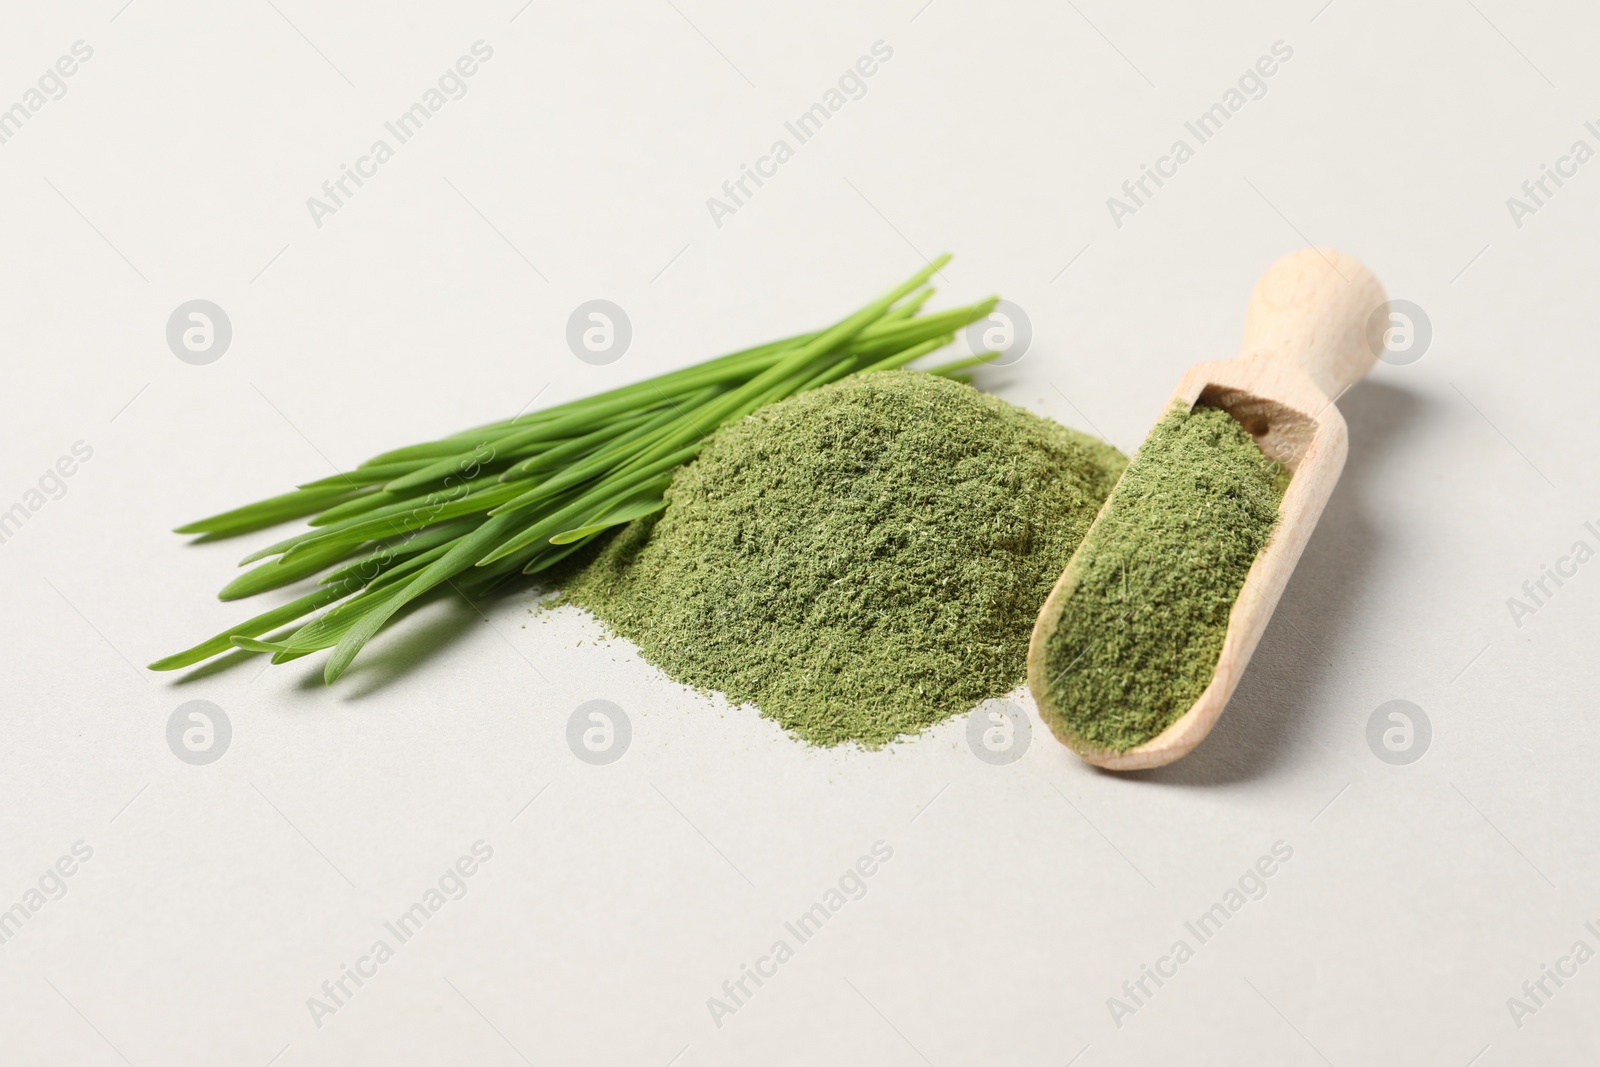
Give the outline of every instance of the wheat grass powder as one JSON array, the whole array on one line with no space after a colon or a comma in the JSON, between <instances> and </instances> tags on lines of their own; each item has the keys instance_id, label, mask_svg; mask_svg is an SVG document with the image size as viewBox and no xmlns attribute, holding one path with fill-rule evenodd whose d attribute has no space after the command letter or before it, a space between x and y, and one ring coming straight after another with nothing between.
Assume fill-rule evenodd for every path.
<instances>
[{"instance_id":1,"label":"wheat grass powder","mask_svg":"<svg viewBox=\"0 0 1600 1067\"><path fill-rule=\"evenodd\" d=\"M1288 471L1262 453L1249 433L1225 411L1212 407L1175 405L1151 431L1071 562L1071 592L1043 634L1048 695L1040 711L1055 733L1121 752L1153 738L1190 708L1210 683L1225 639L1230 613L1256 557L1269 540L1289 478Z\"/></svg>"},{"instance_id":2,"label":"wheat grass powder","mask_svg":"<svg viewBox=\"0 0 1600 1067\"><path fill-rule=\"evenodd\" d=\"M666 512L625 526L567 581L561 601L586 607L675 680L755 707L807 743L878 747L1008 692L1023 680L1028 639L1038 610L1127 463L1113 447L957 382L918 371L863 374L784 400L720 430L670 485Z\"/></svg>"}]
</instances>

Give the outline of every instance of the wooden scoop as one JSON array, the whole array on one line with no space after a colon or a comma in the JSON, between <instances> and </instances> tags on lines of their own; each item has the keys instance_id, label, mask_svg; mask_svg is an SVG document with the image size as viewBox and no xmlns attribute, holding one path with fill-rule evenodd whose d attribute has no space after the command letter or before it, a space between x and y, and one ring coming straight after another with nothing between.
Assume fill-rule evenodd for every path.
<instances>
[{"instance_id":1,"label":"wooden scoop","mask_svg":"<svg viewBox=\"0 0 1600 1067\"><path fill-rule=\"evenodd\" d=\"M1228 629L1212 681L1189 710L1151 740L1120 753L1080 739L1052 713L1043 715L1053 732L1087 762L1112 770L1137 770L1169 764L1188 753L1209 733L1234 691L1341 472L1347 453L1347 427L1333 401L1371 370L1388 318L1374 314L1388 302L1380 283L1361 263L1334 250L1303 249L1282 258L1265 272L1251 295L1239 358L1193 365L1172 396L1188 408L1201 401L1229 412L1252 435L1264 454L1283 464L1292 473L1271 538L1250 569L1229 617ZM1041 610L1032 635L1027 665L1029 686L1042 711L1049 712L1045 645L1075 586L1074 561L1070 562Z\"/></svg>"}]
</instances>

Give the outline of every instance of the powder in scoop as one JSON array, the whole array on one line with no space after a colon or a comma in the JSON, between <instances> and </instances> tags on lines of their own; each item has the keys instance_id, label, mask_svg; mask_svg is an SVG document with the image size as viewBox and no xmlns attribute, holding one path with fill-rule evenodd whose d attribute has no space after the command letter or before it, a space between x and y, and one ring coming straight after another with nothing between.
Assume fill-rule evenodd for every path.
<instances>
[{"instance_id":1,"label":"powder in scoop","mask_svg":"<svg viewBox=\"0 0 1600 1067\"><path fill-rule=\"evenodd\" d=\"M1048 701L1041 713L1057 735L1124 752L1154 737L1187 711L1210 683L1226 636L1229 614L1255 558L1269 539L1289 476L1281 465L1263 455L1247 431L1220 408L1176 406L1156 425L1131 462L1098 521L1078 549L1070 568L1074 586L1052 628L1043 632Z\"/></svg>"},{"instance_id":2,"label":"powder in scoop","mask_svg":"<svg viewBox=\"0 0 1600 1067\"><path fill-rule=\"evenodd\" d=\"M1029 635L1038 610L1127 461L1110 446L956 382L916 371L862 374L770 406L719 431L668 488L666 512L623 528L567 586L564 599L588 608L675 680L749 704L809 743L881 746L1005 693L1022 681Z\"/></svg>"}]
</instances>

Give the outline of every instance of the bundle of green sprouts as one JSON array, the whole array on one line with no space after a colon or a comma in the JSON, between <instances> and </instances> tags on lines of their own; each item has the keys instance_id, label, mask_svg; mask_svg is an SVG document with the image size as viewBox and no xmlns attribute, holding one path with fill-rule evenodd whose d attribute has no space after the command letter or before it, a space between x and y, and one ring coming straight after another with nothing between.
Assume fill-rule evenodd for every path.
<instances>
[{"instance_id":1,"label":"bundle of green sprouts","mask_svg":"<svg viewBox=\"0 0 1600 1067\"><path fill-rule=\"evenodd\" d=\"M288 493L179 527L176 532L226 538L308 516L311 529L252 553L240 565L261 562L224 587L221 600L240 599L322 574L315 590L149 666L156 671L183 668L236 648L270 654L276 664L332 647L323 675L330 684L348 668L359 651L398 611L428 593L453 590L471 600L512 577L547 569L610 529L667 507L663 495L676 469L693 458L712 431L775 401L854 374L902 367L950 343L959 329L988 315L994 300L918 317L932 290L922 286L950 257L944 256L884 296L827 329L751 348L601 394L376 456L355 469L302 485ZM962 379L967 369L996 355L986 353L931 368L929 372Z\"/></svg>"}]
</instances>

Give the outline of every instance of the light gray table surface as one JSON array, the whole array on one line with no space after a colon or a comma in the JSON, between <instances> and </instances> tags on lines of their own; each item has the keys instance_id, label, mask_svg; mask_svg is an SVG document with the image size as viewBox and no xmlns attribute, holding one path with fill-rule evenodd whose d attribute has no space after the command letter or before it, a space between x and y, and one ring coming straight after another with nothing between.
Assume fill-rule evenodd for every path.
<instances>
[{"instance_id":1,"label":"light gray table surface","mask_svg":"<svg viewBox=\"0 0 1600 1067\"><path fill-rule=\"evenodd\" d=\"M1499 1064L1592 1062L1600 1044L1600 850L1596 843L1596 618L1600 548L1595 287L1600 231L1600 15L1586 5L1489 0L1002 4L947 0L757 6L700 0L314 6L300 0L101 0L7 8L0 18L0 317L6 392L0 424L0 663L0 936L0 1061L9 1064L986 1064ZM617 385L833 319L949 249L936 307L1002 293L1032 324L1028 351L982 387L1132 451L1188 364L1233 355L1252 282L1279 255L1312 242L1355 254L1429 323L1415 361L1383 365L1339 402L1351 428L1349 465L1231 707L1203 747L1165 771L1119 778L1087 768L1034 720L1023 757L1000 767L976 758L960 719L879 752L804 748L755 713L678 687L576 610L531 614L532 594L433 605L382 637L337 688L321 685L319 656L263 671L261 658L183 680L141 668L248 612L213 597L240 555L275 535L191 547L169 528L423 438ZM614 363L582 363L564 341L569 315L592 298L624 308L633 338ZM621 759L590 766L568 746L568 719L591 699L614 703L632 731ZM191 299L220 307L232 339L211 363L181 361L167 342L168 318ZM194 699L221 708L232 733L205 765L177 758L167 724ZM1420 708L1409 764L1380 760L1368 721L1394 699ZM1193 151L1134 202L1121 189L1182 141ZM786 924L833 900L828 920L803 942ZM734 203L721 188L758 163L769 175ZM1235 102L1203 144L1184 124ZM388 127L419 102L428 117L402 140ZM789 126L818 103L827 115L802 143ZM402 939L389 926L420 902L429 918ZM1220 902L1228 919L1202 940L1191 925Z\"/></svg>"}]
</instances>

